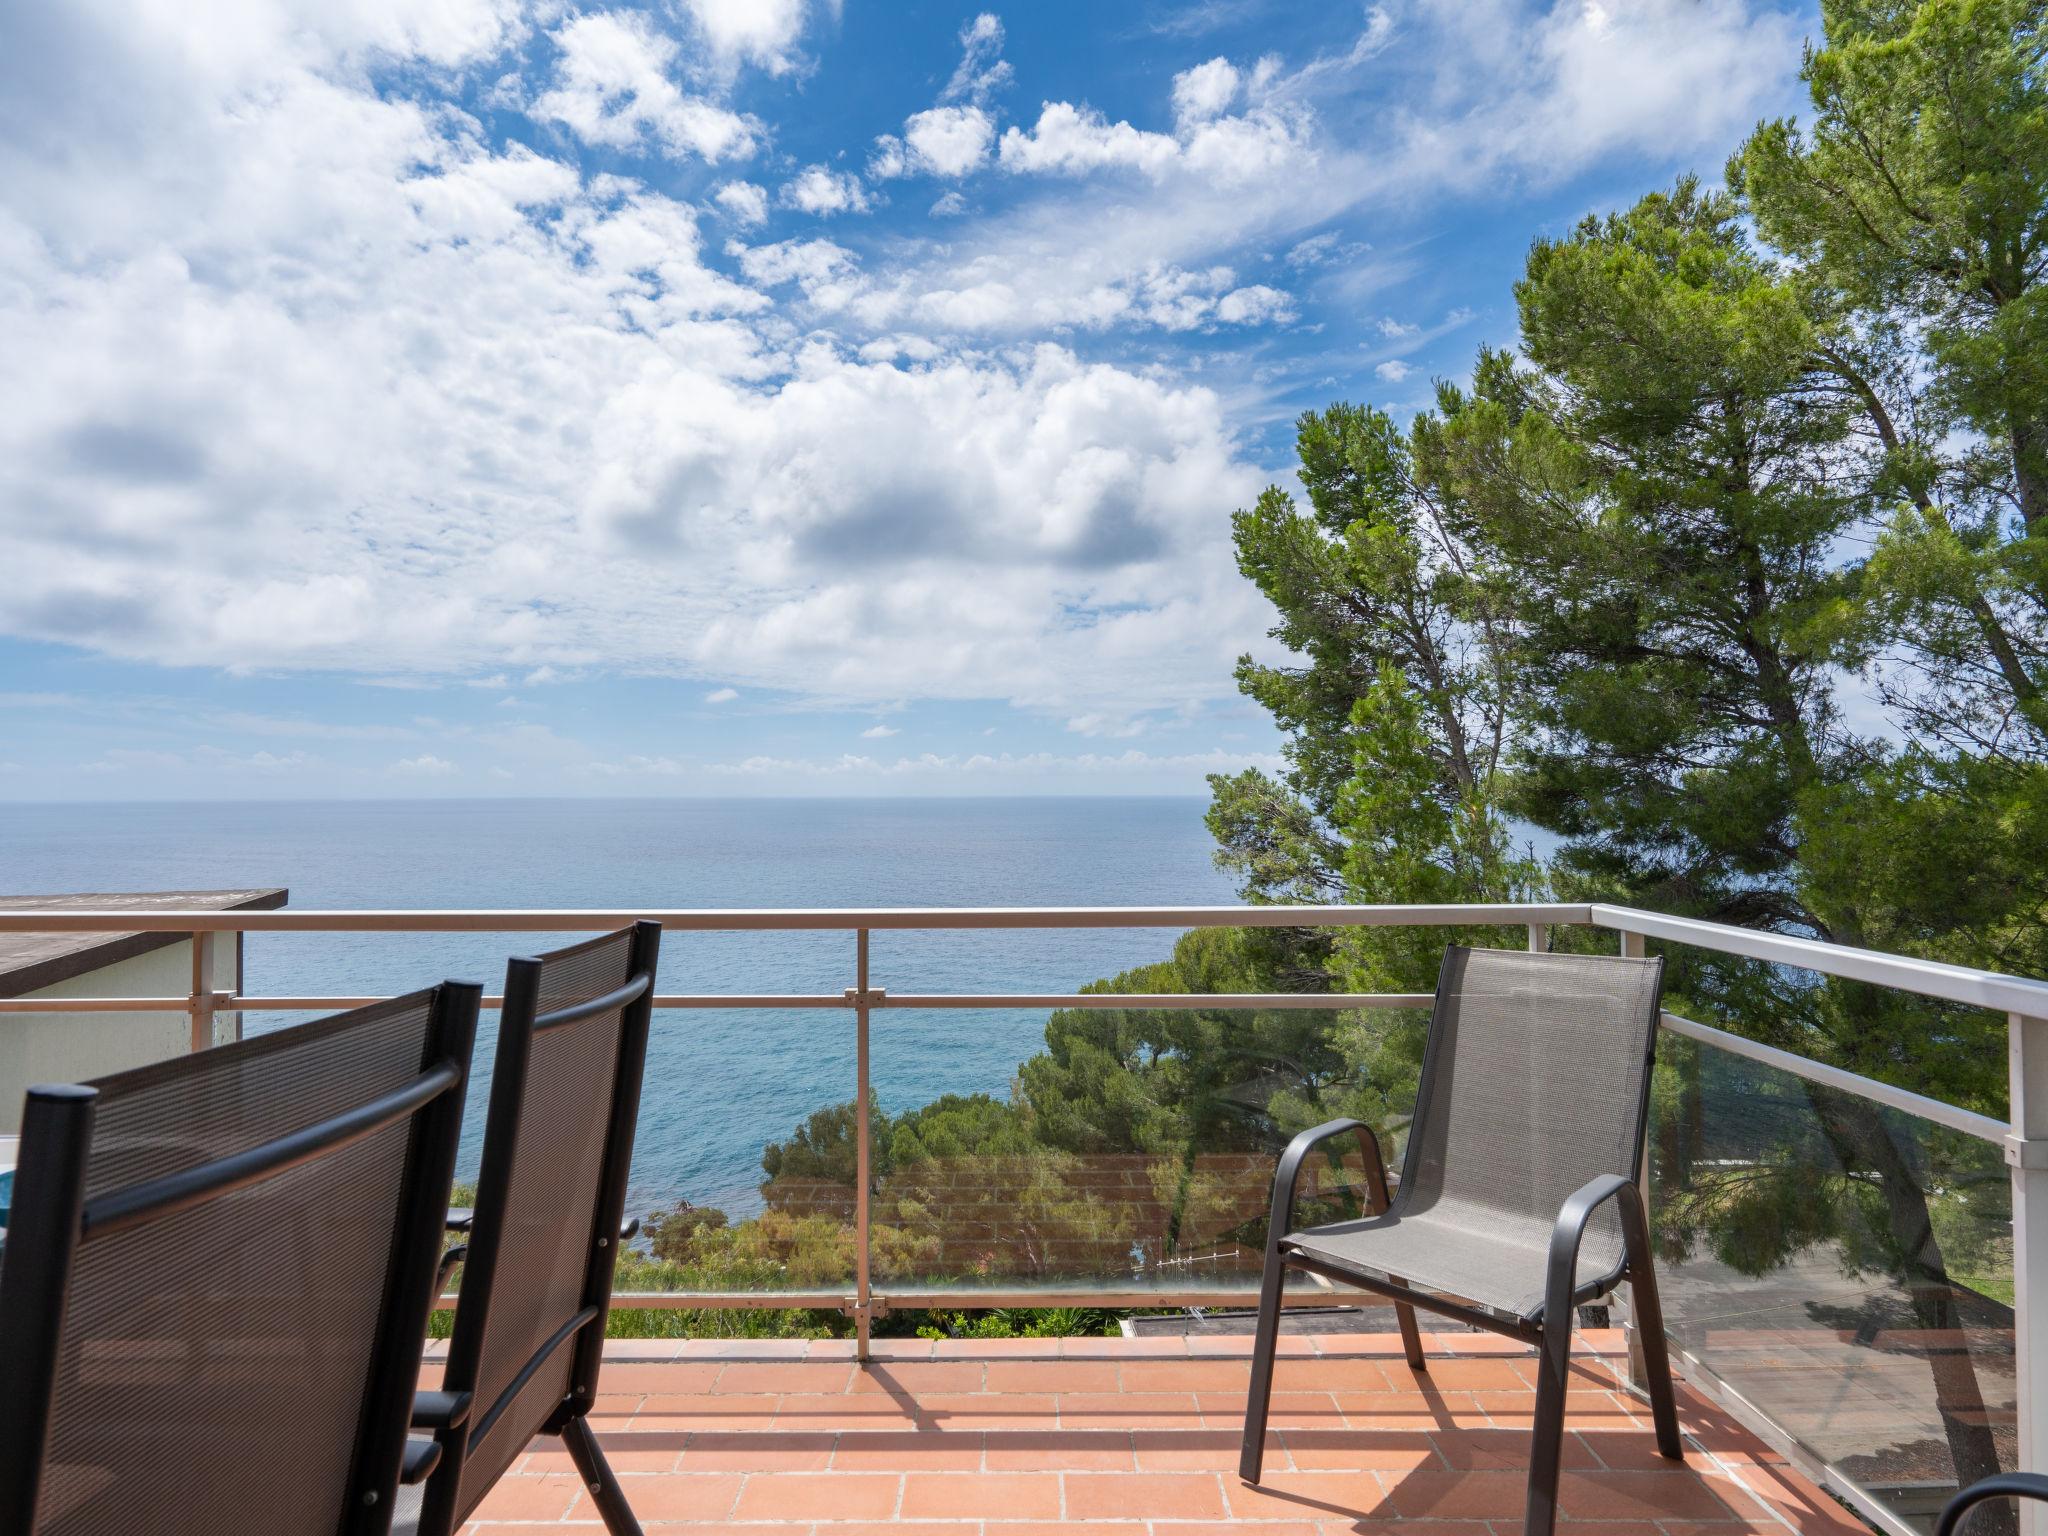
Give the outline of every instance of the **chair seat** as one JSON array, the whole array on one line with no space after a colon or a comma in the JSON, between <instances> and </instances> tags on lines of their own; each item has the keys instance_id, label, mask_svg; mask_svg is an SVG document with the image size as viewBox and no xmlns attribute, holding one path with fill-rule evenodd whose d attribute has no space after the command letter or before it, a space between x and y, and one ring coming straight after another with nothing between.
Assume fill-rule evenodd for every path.
<instances>
[{"instance_id":1,"label":"chair seat","mask_svg":"<svg viewBox=\"0 0 2048 1536\"><path fill-rule=\"evenodd\" d=\"M1283 1248L1338 1268L1448 1296L1522 1320L1533 1320L1543 1309L1550 1225L1511 1213L1447 1204L1416 1212L1391 1214L1300 1230L1283 1239ZM1575 1300L1587 1300L1612 1288L1608 1278L1620 1262L1619 1232L1606 1242L1597 1222L1588 1230L1578 1265L1579 1288Z\"/></svg>"}]
</instances>

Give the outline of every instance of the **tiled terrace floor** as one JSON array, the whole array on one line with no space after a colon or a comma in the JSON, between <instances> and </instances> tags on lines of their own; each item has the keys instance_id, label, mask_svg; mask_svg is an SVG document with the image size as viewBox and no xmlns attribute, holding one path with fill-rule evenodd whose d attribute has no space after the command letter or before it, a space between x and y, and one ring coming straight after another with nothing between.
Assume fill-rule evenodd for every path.
<instances>
[{"instance_id":1,"label":"tiled terrace floor","mask_svg":"<svg viewBox=\"0 0 2048 1536\"><path fill-rule=\"evenodd\" d=\"M755 1536L856 1536L898 1528L914 1536L1029 1536L1058 1529L1103 1536L1332 1536L1513 1536L1520 1530L1534 1359L1509 1341L1476 1335L1433 1335L1427 1376L1409 1371L1392 1335L1283 1337L1264 1487L1245 1487L1234 1472L1248 1371L1245 1338L967 1342L877 1341L872 1365L857 1369L846 1343L616 1343L610 1346L594 1423L649 1532L751 1532ZM1742 1429L1681 1388L1689 1460L1680 1468L1657 1457L1643 1405L1614 1388L1625 1361L1618 1331L1583 1336L1569 1414L1560 1521L1585 1525L1585 1536L1779 1536L1866 1530ZM558 1443L542 1440L488 1498L468 1531L483 1536L600 1526Z\"/></svg>"}]
</instances>

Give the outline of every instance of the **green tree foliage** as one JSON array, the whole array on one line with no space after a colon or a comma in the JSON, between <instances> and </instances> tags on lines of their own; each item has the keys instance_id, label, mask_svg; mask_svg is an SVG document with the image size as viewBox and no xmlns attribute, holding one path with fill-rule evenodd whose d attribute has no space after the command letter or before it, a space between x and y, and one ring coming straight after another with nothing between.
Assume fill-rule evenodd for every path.
<instances>
[{"instance_id":1,"label":"green tree foliage","mask_svg":"<svg viewBox=\"0 0 2048 1536\"><path fill-rule=\"evenodd\" d=\"M1525 594L1530 650L1516 807L1566 839L1553 868L1564 886L1719 920L1833 932L1799 900L1798 796L1858 771L1875 752L1841 725L1829 678L1840 653L1847 579L1828 553L1865 510L1854 486L1832 471L1848 436L1847 411L1810 378L1811 327L1798 292L1746 246L1734 203L1687 182L1533 250L1517 292L1528 370L1482 356L1473 398L1457 412L1448 454L1500 561L1515 572Z\"/></svg>"},{"instance_id":2,"label":"green tree foliage","mask_svg":"<svg viewBox=\"0 0 2048 1536\"><path fill-rule=\"evenodd\" d=\"M2048 589L2048 275L2048 82L2042 71L2046 13L2036 0L1829 0L1823 7L1826 45L1808 52L1804 72L1816 113L1807 133L1786 120L1763 125L1730 164L1731 183L1745 192L1764 237L1796 259L1800 275L1841 318L1836 331L1910 346L1917 379L1888 391L1866 389L1904 505L1870 569L1893 633L1922 674L1925 690L1901 696L1917 729L1977 751L1998 751L2015 731L2038 745L2044 728L2039 638ZM1894 422L1879 394L1905 395L1911 412Z\"/></svg>"},{"instance_id":3,"label":"green tree foliage","mask_svg":"<svg viewBox=\"0 0 2048 1536\"><path fill-rule=\"evenodd\" d=\"M1934 0L1912 4L1828 3L1825 46L1809 51L1804 72L1816 110L1807 131L1784 121L1763 125L1729 166L1765 237L1792 257L1792 269L1830 318L1815 367L1832 370L1863 406L1864 430L1884 454L1890 505L1859 574L1870 673L1909 745L1853 791L1818 799L1810 821L1822 833L1807 862L1817 901L1859 906L1875 942L1960 961L2037 974L2048 968L2044 826L2048 820L2048 707L2041 695L2048 588L2048 305L2043 285L2048 233L2048 93L2042 70L2045 10L2022 0Z\"/></svg>"},{"instance_id":4,"label":"green tree foliage","mask_svg":"<svg viewBox=\"0 0 2048 1536\"><path fill-rule=\"evenodd\" d=\"M1426 418L1405 434L1382 411L1339 404L1297 422L1299 473L1307 508L1276 486L1232 519L1239 568L1272 602L1280 619L1272 633L1298 661L1276 666L1240 658L1239 688L1270 711L1284 732L1288 769L1279 781L1256 771L1213 778L1210 820L1224 866L1238 872L1250 900L1324 900L1370 892L1368 899L1437 899L1394 895L1414 881L1481 900L1527 883L1529 872L1510 861L1495 813L1516 665L1515 625L1503 586L1474 551L1467 512L1436 471L1438 423ZM1385 770L1395 781L1382 799L1360 789L1368 770ZM1416 823L1397 840L1380 815ZM1374 860L1398 843L1398 868Z\"/></svg>"}]
</instances>

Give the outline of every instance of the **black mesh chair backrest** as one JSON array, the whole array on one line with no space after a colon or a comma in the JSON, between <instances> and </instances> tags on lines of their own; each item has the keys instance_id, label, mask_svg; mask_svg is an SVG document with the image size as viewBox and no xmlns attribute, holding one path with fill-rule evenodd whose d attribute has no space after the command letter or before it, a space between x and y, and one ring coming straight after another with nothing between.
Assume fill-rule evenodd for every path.
<instances>
[{"instance_id":1,"label":"black mesh chair backrest","mask_svg":"<svg viewBox=\"0 0 2048 1536\"><path fill-rule=\"evenodd\" d=\"M420 1530L452 1530L539 1432L590 1407L600 1357L644 1068L660 925L645 923L534 959L515 959L508 968L481 1169L443 1388L472 1394L466 1453L445 1463L427 1487Z\"/></svg>"},{"instance_id":2,"label":"black mesh chair backrest","mask_svg":"<svg viewBox=\"0 0 2048 1536\"><path fill-rule=\"evenodd\" d=\"M1637 1177L1660 1004L1662 960L1449 947L1444 959L1395 1209L1403 1214L1428 1212L1542 1251L1564 1201L1599 1174ZM1581 1248L1581 1277L1617 1274L1622 1266L1621 1229L1611 1203L1595 1217Z\"/></svg>"},{"instance_id":3,"label":"black mesh chair backrest","mask_svg":"<svg viewBox=\"0 0 2048 1536\"><path fill-rule=\"evenodd\" d=\"M15 1536L304 1536L384 1533L391 1518L453 1172L480 989L457 983L73 1087L31 1089L26 1107L11 1224L0 1266L0 1530Z\"/></svg>"}]
</instances>

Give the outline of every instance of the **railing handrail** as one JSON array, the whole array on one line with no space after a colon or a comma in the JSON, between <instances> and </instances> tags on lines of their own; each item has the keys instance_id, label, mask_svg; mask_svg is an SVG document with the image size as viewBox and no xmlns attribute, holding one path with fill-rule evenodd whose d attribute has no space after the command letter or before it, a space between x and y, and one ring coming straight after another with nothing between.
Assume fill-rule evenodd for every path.
<instances>
[{"instance_id":1,"label":"railing handrail","mask_svg":"<svg viewBox=\"0 0 2048 1536\"><path fill-rule=\"evenodd\" d=\"M1606 904L1591 905L1590 926L1670 941L1866 982L1949 1001L2034 1017L2048 1016L2048 982L1937 961Z\"/></svg>"},{"instance_id":2,"label":"railing handrail","mask_svg":"<svg viewBox=\"0 0 2048 1536\"><path fill-rule=\"evenodd\" d=\"M1168 927L1590 926L1674 942L1890 987L1923 996L2032 1017L2048 1017L2048 981L1604 903L1504 903L1500 904L1252 905L1165 907L954 907L730 909L283 909L263 911L156 912L0 909L0 933L15 932L603 932L649 918L672 930L698 932L1004 930Z\"/></svg>"},{"instance_id":3,"label":"railing handrail","mask_svg":"<svg viewBox=\"0 0 2048 1536\"><path fill-rule=\"evenodd\" d=\"M1116 906L827 908L565 909L296 909L172 912L0 909L0 932L242 932L283 931L553 932L608 931L648 919L676 931L1012 930L1068 928L1581 925L1590 921L1588 904L1506 903L1501 904Z\"/></svg>"}]
</instances>

